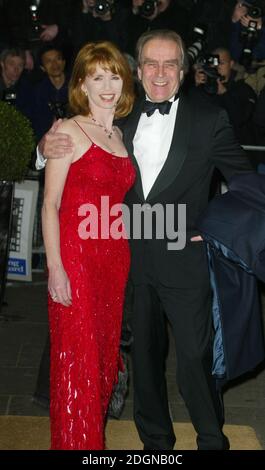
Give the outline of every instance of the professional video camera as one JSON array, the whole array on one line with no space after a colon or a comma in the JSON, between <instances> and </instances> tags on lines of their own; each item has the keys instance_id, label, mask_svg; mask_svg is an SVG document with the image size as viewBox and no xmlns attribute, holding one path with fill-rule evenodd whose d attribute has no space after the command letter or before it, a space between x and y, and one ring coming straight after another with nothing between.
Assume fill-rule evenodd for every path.
<instances>
[{"instance_id":1,"label":"professional video camera","mask_svg":"<svg viewBox=\"0 0 265 470\"><path fill-rule=\"evenodd\" d=\"M188 57L190 65L193 65L197 60L200 55L202 55L202 52L205 47L206 43L206 27L203 25L196 25L193 29L192 33L192 37L193 43L188 47L187 52Z\"/></svg>"},{"instance_id":2,"label":"professional video camera","mask_svg":"<svg viewBox=\"0 0 265 470\"><path fill-rule=\"evenodd\" d=\"M64 103L56 101L52 101L48 102L49 109L50 109L56 119L63 119L67 117L68 117L67 104L66 102Z\"/></svg>"},{"instance_id":3,"label":"professional video camera","mask_svg":"<svg viewBox=\"0 0 265 470\"><path fill-rule=\"evenodd\" d=\"M112 13L114 9L114 3L113 1L103 0L97 0L95 1L94 10L97 15L103 16L110 12Z\"/></svg>"},{"instance_id":4,"label":"professional video camera","mask_svg":"<svg viewBox=\"0 0 265 470\"><path fill-rule=\"evenodd\" d=\"M219 55L215 54L209 54L199 57L196 63L200 71L205 74L206 78L206 82L202 85L205 91L209 94L216 94L218 90L218 85L217 80L223 80L223 76L219 73L217 68L219 64Z\"/></svg>"},{"instance_id":5,"label":"professional video camera","mask_svg":"<svg viewBox=\"0 0 265 470\"><path fill-rule=\"evenodd\" d=\"M40 39L41 25L38 14L38 6L34 4L30 4L32 5L29 5L30 15L30 23L29 40L32 41L37 41Z\"/></svg>"},{"instance_id":6,"label":"professional video camera","mask_svg":"<svg viewBox=\"0 0 265 470\"><path fill-rule=\"evenodd\" d=\"M155 9L157 5L158 1L156 0L145 0L142 5L139 9L139 14L146 17L150 17L155 13Z\"/></svg>"}]
</instances>

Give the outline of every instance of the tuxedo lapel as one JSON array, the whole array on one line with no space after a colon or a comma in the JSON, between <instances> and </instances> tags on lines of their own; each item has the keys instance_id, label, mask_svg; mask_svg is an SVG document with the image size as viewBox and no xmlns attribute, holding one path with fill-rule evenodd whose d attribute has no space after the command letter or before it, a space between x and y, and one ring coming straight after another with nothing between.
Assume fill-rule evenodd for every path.
<instances>
[{"instance_id":1,"label":"tuxedo lapel","mask_svg":"<svg viewBox=\"0 0 265 470\"><path fill-rule=\"evenodd\" d=\"M186 158L191 127L191 115L189 107L187 104L187 97L181 93L180 96L176 119L172 140L168 155L166 161L157 178L147 198L148 199L154 198L159 193L169 186L175 179L179 173ZM143 190L140 170L136 159L134 155L133 141L141 114L144 100L140 100L135 106L125 125L123 137L128 152L135 166L137 174L136 182L134 188L141 200L145 200Z\"/></svg>"},{"instance_id":2,"label":"tuxedo lapel","mask_svg":"<svg viewBox=\"0 0 265 470\"><path fill-rule=\"evenodd\" d=\"M145 199L144 197L142 183L140 170L136 159L134 153L133 141L141 114L144 100L142 99L137 102L126 123L123 133L123 138L126 148L131 159L135 167L137 175L135 184L134 188L141 200Z\"/></svg>"},{"instance_id":3,"label":"tuxedo lapel","mask_svg":"<svg viewBox=\"0 0 265 470\"><path fill-rule=\"evenodd\" d=\"M159 174L147 198L147 199L151 199L157 196L157 194L161 192L173 183L179 173L186 158L191 128L191 117L190 108L187 104L187 96L181 93L180 96L175 125L171 144L166 161Z\"/></svg>"}]
</instances>

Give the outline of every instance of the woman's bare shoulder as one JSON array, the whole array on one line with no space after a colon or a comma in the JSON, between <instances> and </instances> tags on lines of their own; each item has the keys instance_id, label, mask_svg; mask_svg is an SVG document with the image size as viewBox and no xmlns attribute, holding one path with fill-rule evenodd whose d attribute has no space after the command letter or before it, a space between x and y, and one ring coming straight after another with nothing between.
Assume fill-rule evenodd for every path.
<instances>
[{"instance_id":1,"label":"woman's bare shoulder","mask_svg":"<svg viewBox=\"0 0 265 470\"><path fill-rule=\"evenodd\" d=\"M71 118L63 120L58 127L57 132L61 132L68 133L72 136L74 136L78 131L78 127L75 121L76 118L74 117Z\"/></svg>"}]
</instances>

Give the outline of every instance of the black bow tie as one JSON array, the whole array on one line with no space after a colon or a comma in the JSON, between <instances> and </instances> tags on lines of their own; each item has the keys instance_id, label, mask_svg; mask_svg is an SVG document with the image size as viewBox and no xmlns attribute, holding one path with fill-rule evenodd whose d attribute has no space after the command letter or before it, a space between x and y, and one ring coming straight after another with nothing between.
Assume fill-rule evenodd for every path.
<instances>
[{"instance_id":1,"label":"black bow tie","mask_svg":"<svg viewBox=\"0 0 265 470\"><path fill-rule=\"evenodd\" d=\"M165 114L169 114L171 108L172 102L170 101L159 102L159 103L146 100L145 101L143 105L142 112L147 114L148 118L149 117L154 113L156 109L158 109L160 114L164 115Z\"/></svg>"}]
</instances>

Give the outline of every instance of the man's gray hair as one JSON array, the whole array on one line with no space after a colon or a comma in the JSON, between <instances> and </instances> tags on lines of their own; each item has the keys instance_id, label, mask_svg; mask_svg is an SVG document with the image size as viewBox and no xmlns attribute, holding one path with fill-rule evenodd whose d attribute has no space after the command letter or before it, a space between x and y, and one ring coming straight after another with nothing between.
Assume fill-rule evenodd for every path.
<instances>
[{"instance_id":1,"label":"man's gray hair","mask_svg":"<svg viewBox=\"0 0 265 470\"><path fill-rule=\"evenodd\" d=\"M13 47L15 48L4 49L0 54L0 61L3 62L9 57L20 57L24 62L25 64L26 60L26 57L25 50L18 47Z\"/></svg>"},{"instance_id":2,"label":"man's gray hair","mask_svg":"<svg viewBox=\"0 0 265 470\"><path fill-rule=\"evenodd\" d=\"M166 29L162 29L160 30L156 30L148 31L142 34L139 38L137 42L136 49L136 57L138 65L141 65L142 53L143 49L147 42L154 39L169 40L175 42L179 48L181 52L181 69L186 73L189 67L188 64L188 60L185 45L182 39L175 31Z\"/></svg>"}]
</instances>

